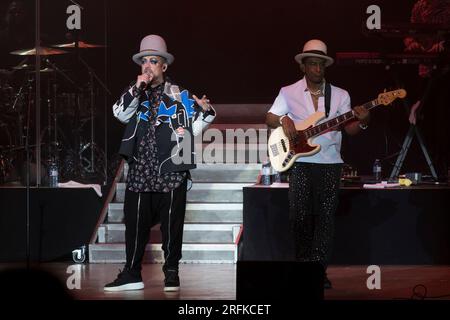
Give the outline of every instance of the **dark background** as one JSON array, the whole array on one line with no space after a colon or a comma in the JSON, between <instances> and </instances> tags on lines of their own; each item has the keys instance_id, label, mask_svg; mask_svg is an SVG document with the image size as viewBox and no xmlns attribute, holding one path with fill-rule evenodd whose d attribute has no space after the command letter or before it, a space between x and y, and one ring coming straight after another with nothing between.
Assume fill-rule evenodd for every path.
<instances>
[{"instance_id":1,"label":"dark background","mask_svg":"<svg viewBox=\"0 0 450 320\"><path fill-rule=\"evenodd\" d=\"M140 40L147 34L158 34L165 38L169 50L176 58L168 73L174 80L198 95L206 93L215 104L257 103L271 105L281 87L297 81L301 76L294 56L301 51L305 41L314 38L322 39L328 46L328 54L332 56L341 51L376 51L398 53L404 51L401 37L388 39L366 36L363 32L368 15L365 8L374 3L381 6L381 23L408 23L414 1L355 1L291 1L281 0L269 3L254 0L248 1L231 0L222 2L203 1L79 0L82 9L82 29L78 37L88 42L106 44L108 48L83 50L81 54L106 84L113 96L103 96L103 90L97 85L96 109L98 116L96 124L99 142L107 145L110 156L117 151L123 128L112 116L111 107L126 86L135 79L140 68L130 59L139 49ZM345 162L359 169L359 173L369 173L375 158L383 159L384 173L388 175L408 129L407 113L403 104L398 103L373 110L370 128L358 136L350 138L344 137L343 154ZM340 66L336 64L327 70L326 79L350 92L353 106L372 100L384 89L392 89L397 87L392 77L396 74L408 92L407 103L414 103L421 94L423 84L417 75L418 66L402 66L387 72L383 66ZM66 8L71 1L41 0L42 37L46 45L69 42L71 36L66 28ZM429 103L424 110L430 110L421 125L427 140L428 149L434 157L441 153L442 146L438 147L436 128L441 125L433 112L433 104ZM76 54L54 57L54 62L59 64L81 84L86 84L87 71L77 62ZM414 141L402 171L422 171L427 174L427 167L416 141Z\"/></svg>"}]
</instances>

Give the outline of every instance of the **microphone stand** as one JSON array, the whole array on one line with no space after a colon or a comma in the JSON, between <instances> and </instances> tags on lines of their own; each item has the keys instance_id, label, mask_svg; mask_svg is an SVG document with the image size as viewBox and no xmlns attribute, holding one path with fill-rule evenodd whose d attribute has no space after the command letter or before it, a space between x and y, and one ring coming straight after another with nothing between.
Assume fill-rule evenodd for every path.
<instances>
[{"instance_id":1,"label":"microphone stand","mask_svg":"<svg viewBox=\"0 0 450 320\"><path fill-rule=\"evenodd\" d=\"M112 95L110 91L107 87L105 83L98 77L96 73L93 69L81 56L79 44L79 31L75 29L72 33L72 37L75 42L75 49L76 55L78 62L82 64L87 69L89 74L90 98L90 103L91 133L91 139L90 143L91 149L91 172L95 172L94 163L94 107L94 78L97 82L110 97ZM104 184L105 186L107 182L107 156L105 153L105 167L104 173L105 177ZM84 148L79 152L79 161L81 167L81 153ZM74 1L70 0L73 3L83 9L79 4ZM106 146L106 135L105 137L105 148Z\"/></svg>"},{"instance_id":2,"label":"microphone stand","mask_svg":"<svg viewBox=\"0 0 450 320\"><path fill-rule=\"evenodd\" d=\"M78 89L80 90L81 88L77 86L75 82L65 73L61 70L53 63L47 58L46 57L45 62L48 64L58 73L67 80L67 81Z\"/></svg>"},{"instance_id":3,"label":"microphone stand","mask_svg":"<svg viewBox=\"0 0 450 320\"><path fill-rule=\"evenodd\" d=\"M31 76L28 80L29 85L28 89L29 93L27 111L26 130L25 141L26 163L26 208L27 206L26 213L26 266L28 271L30 265L30 170L31 170L30 166L29 133L30 129L31 107L32 100L31 95L33 88L31 84L32 82Z\"/></svg>"},{"instance_id":4,"label":"microphone stand","mask_svg":"<svg viewBox=\"0 0 450 320\"><path fill-rule=\"evenodd\" d=\"M81 56L79 58L81 63L85 66L92 75L97 81L100 85L105 91L109 95L113 95L107 87L105 83L99 78L95 72Z\"/></svg>"},{"instance_id":5,"label":"microphone stand","mask_svg":"<svg viewBox=\"0 0 450 320\"><path fill-rule=\"evenodd\" d=\"M79 54L78 56L79 61L85 66L88 71L90 80L89 79L90 89L90 108L91 116L90 114L91 120L91 139L90 143L91 147L91 169L93 173L95 171L94 164L94 149L95 145L94 138L94 78L107 94L111 96L112 95L110 91L107 87L105 83L99 78L93 69ZM107 182L107 177L105 174L104 181L105 186ZM105 153L105 160L107 156Z\"/></svg>"}]
</instances>

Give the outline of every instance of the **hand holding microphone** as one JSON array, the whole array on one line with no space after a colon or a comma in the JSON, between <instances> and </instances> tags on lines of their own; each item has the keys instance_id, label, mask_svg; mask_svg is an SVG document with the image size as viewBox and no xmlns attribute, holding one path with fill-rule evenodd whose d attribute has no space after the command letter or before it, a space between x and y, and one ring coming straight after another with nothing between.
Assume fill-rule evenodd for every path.
<instances>
[{"instance_id":1,"label":"hand holding microphone","mask_svg":"<svg viewBox=\"0 0 450 320\"><path fill-rule=\"evenodd\" d=\"M140 94L147 86L153 79L153 74L148 71L149 70L144 70L144 73L140 75L138 75L136 83L136 87L139 93Z\"/></svg>"}]
</instances>

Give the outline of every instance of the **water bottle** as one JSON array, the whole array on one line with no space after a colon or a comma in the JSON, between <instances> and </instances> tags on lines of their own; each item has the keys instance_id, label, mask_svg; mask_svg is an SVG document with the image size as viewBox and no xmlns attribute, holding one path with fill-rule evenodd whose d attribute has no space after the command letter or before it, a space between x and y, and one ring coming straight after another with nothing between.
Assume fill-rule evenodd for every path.
<instances>
[{"instance_id":1,"label":"water bottle","mask_svg":"<svg viewBox=\"0 0 450 320\"><path fill-rule=\"evenodd\" d=\"M380 181L382 177L381 176L382 171L381 162L379 159L376 159L373 166L373 174L374 178L376 181Z\"/></svg>"},{"instance_id":2,"label":"water bottle","mask_svg":"<svg viewBox=\"0 0 450 320\"><path fill-rule=\"evenodd\" d=\"M271 167L270 162L266 161L263 165L262 167L261 182L262 185L271 185Z\"/></svg>"},{"instance_id":3,"label":"water bottle","mask_svg":"<svg viewBox=\"0 0 450 320\"><path fill-rule=\"evenodd\" d=\"M281 183L281 176L280 172L279 172L274 169L273 172L274 170L273 174L274 172L273 177L273 182L277 183Z\"/></svg>"},{"instance_id":4,"label":"water bottle","mask_svg":"<svg viewBox=\"0 0 450 320\"><path fill-rule=\"evenodd\" d=\"M58 187L58 167L56 161L52 161L50 164L48 169L49 173L49 187L54 187L52 188Z\"/></svg>"}]
</instances>

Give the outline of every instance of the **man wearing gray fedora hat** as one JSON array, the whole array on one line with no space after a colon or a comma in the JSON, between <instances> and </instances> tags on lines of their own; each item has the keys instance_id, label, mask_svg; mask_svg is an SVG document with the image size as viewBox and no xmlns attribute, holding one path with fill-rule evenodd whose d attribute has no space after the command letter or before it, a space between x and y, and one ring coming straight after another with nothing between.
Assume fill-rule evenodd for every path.
<instances>
[{"instance_id":1,"label":"man wearing gray fedora hat","mask_svg":"<svg viewBox=\"0 0 450 320\"><path fill-rule=\"evenodd\" d=\"M303 262L319 262L326 270L331 250L334 226L334 214L337 207L342 165L343 161L340 154L341 140L341 133L339 129L329 131L315 138L313 143L322 145L320 151L313 155L305 157L299 157L289 172L289 213L294 239L296 259ZM294 57L299 64L304 77L297 82L281 89L266 117L266 124L273 128L282 126L285 134L290 140L296 138L297 132L294 122L302 122L316 112L323 112L330 119L351 110L350 97L347 91L329 84L324 80L325 69L334 63L334 59L327 55L327 46L323 41L314 39L305 43L303 51ZM357 121L347 123L344 128L347 133L352 135L367 127L369 113L364 107L358 106L353 108ZM331 288L331 283L325 273L324 288Z\"/></svg>"},{"instance_id":2,"label":"man wearing gray fedora hat","mask_svg":"<svg viewBox=\"0 0 450 320\"><path fill-rule=\"evenodd\" d=\"M113 115L126 126L119 152L129 164L124 206L126 253L126 265L115 280L104 287L104 291L119 291L144 289L144 284L141 276L142 262L152 226L161 223L162 247L164 254L164 291L178 291L180 286L178 267L182 251L183 228L185 215L187 186L190 181L189 170L196 168L193 136L200 134L214 119L216 114L205 94L201 99L172 82L166 75L168 67L174 60L174 56L168 52L165 40L157 35L148 35L142 39L139 52L132 56L133 61L141 67L141 72L113 106Z\"/></svg>"}]
</instances>

